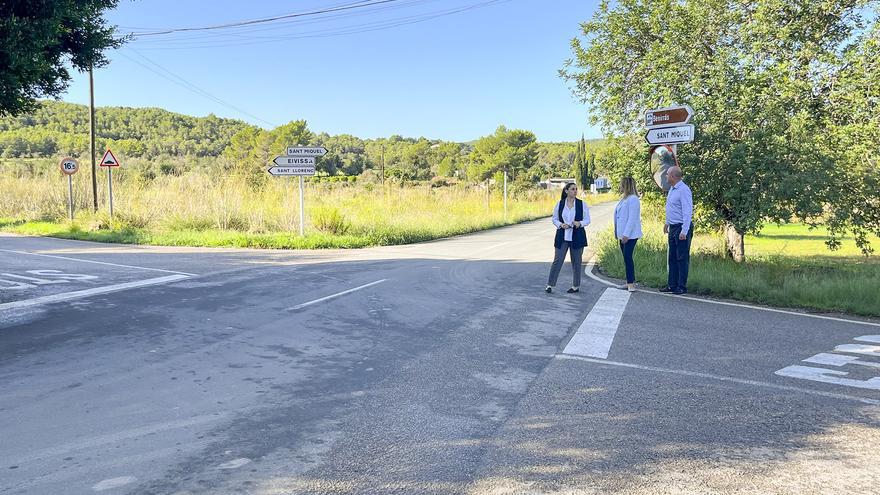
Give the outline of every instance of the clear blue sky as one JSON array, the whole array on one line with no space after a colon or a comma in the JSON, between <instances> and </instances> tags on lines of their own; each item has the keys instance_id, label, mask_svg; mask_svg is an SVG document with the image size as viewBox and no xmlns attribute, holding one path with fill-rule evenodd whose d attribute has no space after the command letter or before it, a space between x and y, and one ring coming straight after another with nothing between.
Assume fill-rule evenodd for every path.
<instances>
[{"instance_id":1,"label":"clear blue sky","mask_svg":"<svg viewBox=\"0 0 880 495\"><path fill-rule=\"evenodd\" d=\"M347 133L366 138L396 135L465 141L492 133L499 124L534 131L540 141L573 141L581 135L600 137L600 131L589 126L585 106L576 102L557 72L571 55L569 43L597 6L594 0L507 0L477 9L390 28L337 36L317 36L377 26L482 3L487 0L399 0L383 5L383 11L349 10L330 19L300 18L291 23L263 24L256 28L144 37L117 51L110 51L111 65L95 71L96 106L158 107L193 116L215 115L242 119L266 128L304 118L313 132ZM355 0L253 1L122 0L118 9L107 14L110 22L120 26L120 32L214 25L349 4ZM88 78L78 72L63 100L88 104ZM247 113L242 113L190 91L168 80L177 77Z\"/></svg>"}]
</instances>

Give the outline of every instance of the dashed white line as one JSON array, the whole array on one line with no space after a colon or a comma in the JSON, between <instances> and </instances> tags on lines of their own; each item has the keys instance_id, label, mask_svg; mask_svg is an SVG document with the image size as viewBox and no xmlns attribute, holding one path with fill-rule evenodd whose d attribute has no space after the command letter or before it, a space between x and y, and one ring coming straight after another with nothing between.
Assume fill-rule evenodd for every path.
<instances>
[{"instance_id":1,"label":"dashed white line","mask_svg":"<svg viewBox=\"0 0 880 495\"><path fill-rule=\"evenodd\" d=\"M287 311L294 311L331 299L357 291L366 288L385 282L388 279L383 279L366 284L334 294L310 301L288 308Z\"/></svg>"},{"instance_id":2,"label":"dashed white line","mask_svg":"<svg viewBox=\"0 0 880 495\"><path fill-rule=\"evenodd\" d=\"M630 297L630 292L617 289L608 289L602 294L563 351L564 354L584 356L599 358L607 358L621 319Z\"/></svg>"},{"instance_id":3,"label":"dashed white line","mask_svg":"<svg viewBox=\"0 0 880 495\"><path fill-rule=\"evenodd\" d=\"M52 258L87 263L98 264L110 266L160 272L177 274L189 276L198 276L195 274L170 270L137 266L90 260L69 257L54 255L52 255L23 251L0 249L0 252L4 252L16 254L20 254Z\"/></svg>"},{"instance_id":4,"label":"dashed white line","mask_svg":"<svg viewBox=\"0 0 880 495\"><path fill-rule=\"evenodd\" d=\"M838 399L850 400L872 405L880 405L880 400L844 394L814 390L798 387L724 376L706 373L683 370L670 369L599 359L579 356L557 355L556 358L583 361L598 364L671 374L710 379L720 381L761 387Z\"/></svg>"},{"instance_id":5,"label":"dashed white line","mask_svg":"<svg viewBox=\"0 0 880 495\"><path fill-rule=\"evenodd\" d=\"M115 292L142 287L168 283L189 278L189 276L180 274L119 284L63 293L55 294L24 300L0 304L0 311L14 309L19 309L27 307L34 306L83 298L96 295Z\"/></svg>"}]
</instances>

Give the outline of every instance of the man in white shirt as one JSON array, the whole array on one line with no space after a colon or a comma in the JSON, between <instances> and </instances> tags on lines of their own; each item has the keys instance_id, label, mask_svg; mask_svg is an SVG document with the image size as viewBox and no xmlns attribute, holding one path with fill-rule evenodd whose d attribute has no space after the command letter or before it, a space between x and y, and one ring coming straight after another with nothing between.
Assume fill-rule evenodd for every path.
<instances>
[{"instance_id":1,"label":"man in white shirt","mask_svg":"<svg viewBox=\"0 0 880 495\"><path fill-rule=\"evenodd\" d=\"M689 254L693 231L692 219L693 215L693 201L691 189L682 179L682 172L680 167L675 166L668 168L667 175L670 186L666 203L666 221L664 227L664 233L668 234L668 286L659 290L663 292L670 292L676 294L683 294L687 292L687 282L689 266Z\"/></svg>"}]
</instances>

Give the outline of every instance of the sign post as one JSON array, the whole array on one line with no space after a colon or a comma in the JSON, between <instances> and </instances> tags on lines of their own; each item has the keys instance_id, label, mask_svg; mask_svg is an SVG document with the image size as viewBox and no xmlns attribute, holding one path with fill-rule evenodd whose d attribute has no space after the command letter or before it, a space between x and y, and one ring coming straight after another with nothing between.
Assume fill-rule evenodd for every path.
<instances>
[{"instance_id":1,"label":"sign post","mask_svg":"<svg viewBox=\"0 0 880 495\"><path fill-rule=\"evenodd\" d=\"M120 167L120 164L109 148L108 148L101 160L100 166L107 167L108 173L108 184L109 206L109 212L112 220L113 215L113 201L112 178L112 167Z\"/></svg>"},{"instance_id":2,"label":"sign post","mask_svg":"<svg viewBox=\"0 0 880 495\"><path fill-rule=\"evenodd\" d=\"M61 172L67 176L68 187L69 211L69 216L70 220L74 220L74 209L72 185L72 175L78 171L79 165L77 160L71 157L66 157L60 161L59 165Z\"/></svg>"},{"instance_id":3,"label":"sign post","mask_svg":"<svg viewBox=\"0 0 880 495\"><path fill-rule=\"evenodd\" d=\"M695 135L695 126L688 123L694 114L693 109L688 105L678 105L645 111L645 126L648 130L645 136L646 142L650 145L649 164L653 177L658 186L666 192L669 188L666 175L668 169L673 166L679 166L677 155L677 145L693 142Z\"/></svg>"},{"instance_id":4,"label":"sign post","mask_svg":"<svg viewBox=\"0 0 880 495\"><path fill-rule=\"evenodd\" d=\"M507 218L507 201L508 197L507 188L508 178L507 174L507 170L505 167L504 174L504 181L503 185L504 197L503 205L504 215L505 221Z\"/></svg>"},{"instance_id":5,"label":"sign post","mask_svg":"<svg viewBox=\"0 0 880 495\"><path fill-rule=\"evenodd\" d=\"M287 155L277 156L272 160L273 166L266 170L273 176L298 176L299 180L299 232L302 237L304 234L304 176L314 176L316 172L316 157L320 157L327 153L326 147L319 147L288 146L287 149Z\"/></svg>"}]
</instances>

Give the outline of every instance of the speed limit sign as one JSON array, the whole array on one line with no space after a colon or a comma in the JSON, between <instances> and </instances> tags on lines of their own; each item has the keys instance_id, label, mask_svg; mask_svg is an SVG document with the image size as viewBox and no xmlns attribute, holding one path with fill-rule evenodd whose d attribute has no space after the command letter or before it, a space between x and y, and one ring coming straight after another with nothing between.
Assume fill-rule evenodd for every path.
<instances>
[{"instance_id":1,"label":"speed limit sign","mask_svg":"<svg viewBox=\"0 0 880 495\"><path fill-rule=\"evenodd\" d=\"M59 165L62 172L67 175L73 175L78 171L79 165L77 160L70 157L68 157L61 160Z\"/></svg>"}]
</instances>

